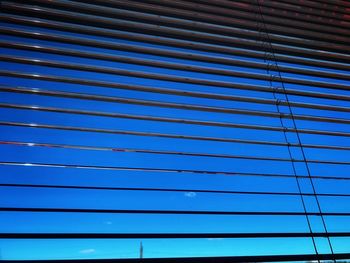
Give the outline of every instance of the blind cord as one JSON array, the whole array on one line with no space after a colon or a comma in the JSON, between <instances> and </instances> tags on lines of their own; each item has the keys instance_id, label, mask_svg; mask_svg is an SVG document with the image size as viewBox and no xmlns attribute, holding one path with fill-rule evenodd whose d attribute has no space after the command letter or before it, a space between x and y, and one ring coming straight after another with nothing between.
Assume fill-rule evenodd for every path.
<instances>
[{"instance_id":1,"label":"blind cord","mask_svg":"<svg viewBox=\"0 0 350 263\"><path fill-rule=\"evenodd\" d=\"M280 101L276 95L276 91L281 88L273 86L273 81L279 81L282 87L283 94L286 100L288 109L290 113L295 132L305 165L317 206L320 213L320 216L324 230L326 234L330 250L333 257L333 262L337 262L334 257L334 252L327 229L326 224L324 218L322 214L321 207L317 196L315 187L313 181L311 177L311 172L309 168L304 150L302 145L300 136L298 132L296 123L290 103L287 94L283 91L285 91L285 86L279 68L266 26L262 12L260 2L259 0L256 0L261 20L261 25L257 18L257 25L260 35L264 34L267 38L261 37L261 40L265 54L264 62L267 63L267 73L271 76L269 81L271 89L273 87L273 96L276 101L276 105L278 113L280 113L280 121L281 125L284 129L283 133L287 144L288 152L290 157L293 170L296 180L298 189L305 214L308 226L310 233L313 233L312 229L311 224L307 211L304 198L303 197L299 180L297 176L297 173L292 154L286 133L287 129L284 125L283 120L283 116L280 110ZM271 63L270 65L269 59L274 65L278 74L276 75L271 74L270 69ZM315 240L315 236L312 236L312 242L317 256L319 254ZM268 41L265 43L265 38Z\"/></svg>"}]
</instances>

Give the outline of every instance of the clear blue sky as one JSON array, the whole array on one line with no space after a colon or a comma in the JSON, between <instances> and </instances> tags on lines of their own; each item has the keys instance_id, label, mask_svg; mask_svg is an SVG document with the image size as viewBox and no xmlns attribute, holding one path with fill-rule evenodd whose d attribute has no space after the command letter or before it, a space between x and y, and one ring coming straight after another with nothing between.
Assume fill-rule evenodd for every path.
<instances>
[{"instance_id":1,"label":"clear blue sky","mask_svg":"<svg viewBox=\"0 0 350 263\"><path fill-rule=\"evenodd\" d=\"M123 187L145 187L299 193L295 178L269 177L210 174L125 171L48 167L40 167L31 163L45 163L106 166L137 167L259 173L293 174L291 162L264 161L138 153L41 147L29 145L39 143L156 150L290 158L286 147L217 142L70 131L0 125L0 140L8 144L0 144L1 162L15 162L23 165L0 165L0 183L67 185ZM15 232L46 233L50 232L143 233L160 233L291 232L309 232L305 216L238 216L150 215L21 213L2 212L0 216L0 232ZM77 190L37 188L0 187L0 207L33 207L131 209L205 210L214 211L268 211L303 212L300 196L217 194L189 192L175 193L166 192ZM284 142L283 132L260 131L90 116L16 109L0 108L0 121L123 130ZM314 253L311 238L267 239L201 239L179 240L143 240L144 257L218 256ZM210 121L272 126L280 126L279 119L123 104L5 92L0 92L0 103L40 106ZM4 240L0 241L0 254L3 259L103 258L114 257L138 257L140 240ZM8 77L1 77L1 85L56 91L74 92L128 98L277 112L276 106L159 94ZM0 69L81 78L190 91L196 91L273 99L274 94L187 84L96 73L91 73L12 63L0 62ZM264 81L170 70L127 64L0 48L0 54L94 65L157 73L251 84L270 85ZM2 40L56 47L60 47L166 61L261 73L266 71L174 59L134 53L77 46L2 35ZM342 181L315 179L314 183L318 193L350 193L350 181ZM318 198L323 212L350 212L349 197L323 197ZM349 152L332 150L306 149L307 159L348 161L350 157ZM312 175L331 176L349 176L349 166L309 164ZM25 29L29 31L55 33L127 44L157 47L149 44L81 35L2 23L0 27ZM302 143L332 145L350 145L350 138L309 135L301 134ZM297 121L298 128L343 131L350 132L347 125ZM325 217L328 231L350 231L350 217ZM349 114L294 108L293 113L347 118ZM293 101L349 106L348 102L335 101L288 96ZM331 238L335 252L348 252L350 240L346 238ZM286 88L334 93L330 90L286 84ZM314 197L304 197L308 212L318 212ZM316 239L317 247L321 253L330 253L326 239ZM324 231L319 218L311 217L312 229L317 232ZM309 179L299 179L303 192L312 192ZM297 164L298 175L307 175L305 165ZM294 158L302 159L300 149L292 149ZM189 50L190 52L229 57L233 56ZM7 142L19 142L30 143L25 146L14 145ZM297 142L295 135L288 134L289 142ZM290 74L282 73L282 76L301 77ZM165 49L176 49L163 46L156 46ZM291 121L284 121L285 125L291 125ZM341 94L349 92L336 91Z\"/></svg>"}]
</instances>

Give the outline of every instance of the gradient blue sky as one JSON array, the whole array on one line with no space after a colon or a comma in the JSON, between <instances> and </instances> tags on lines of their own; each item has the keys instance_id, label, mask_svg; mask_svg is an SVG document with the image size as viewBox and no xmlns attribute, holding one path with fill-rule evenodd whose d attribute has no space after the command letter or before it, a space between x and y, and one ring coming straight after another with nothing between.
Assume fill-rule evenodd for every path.
<instances>
[{"instance_id":1,"label":"gradient blue sky","mask_svg":"<svg viewBox=\"0 0 350 263\"><path fill-rule=\"evenodd\" d=\"M24 165L0 165L0 183L37 184L130 187L147 187L244 191L298 192L295 178L247 176L231 176L208 174L120 171L35 166L30 163L45 163L183 169L261 173L293 174L291 162L280 162L182 156L55 148L0 144L1 162L17 162ZM2 212L0 216L0 232L59 232L148 233L255 232L309 232L305 216L224 216L83 214ZM21 188L17 187L0 187L0 207L34 207L134 209L206 210L213 211L280 211L303 212L300 196L217 194L189 192L182 193L134 191L113 191ZM211 142L190 140L81 132L0 125L0 141L78 145L120 148L130 148L289 158L286 147ZM0 108L0 121L139 131L284 142L283 132L260 131L124 119ZM215 256L314 253L311 238L267 239L200 239L178 240L143 240L145 257ZM280 126L279 119L123 104L5 92L0 88L0 103L47 106L52 107L212 121L274 126ZM11 240L1 239L0 245L2 259L102 258L115 257L138 257L140 240ZM1 77L1 85L57 91L76 92L100 95L161 101L277 112L276 106L159 94L17 78ZM184 90L236 95L273 99L273 94L120 76L0 62L0 70L7 70L82 78ZM78 63L223 81L253 84L269 85L268 81L263 81L155 68L128 64L0 48L0 54ZM78 46L18 37L2 36L2 40L56 47L60 47L166 61L261 73L267 71L176 59L133 53ZM24 26L0 23L0 27L14 28L43 33L53 33L121 43L200 53L252 61L260 61L247 58L188 50L122 40L88 36ZM318 193L350 193L350 181L315 179L314 183ZM350 212L349 197L323 197L318 198L323 212ZM337 176L349 176L349 166L309 164L312 175ZM350 155L345 151L306 149L307 158L311 159L347 161ZM350 138L301 134L302 143L332 145L350 145ZM298 128L343 131L349 132L348 125L332 124L303 121L297 121ZM325 217L328 231L350 231L350 217ZM348 114L344 114L310 109L293 108L293 113L348 118ZM293 101L349 106L349 102L288 96ZM331 238L335 252L348 252L350 243L348 238ZM334 90L286 84L286 88L334 93ZM320 238L315 241L320 253L330 253L326 239ZM308 212L317 212L315 198L308 196L304 198ZM324 231L319 217L309 217L314 231ZM310 180L300 179L302 191L306 193L312 192ZM298 163L296 168L299 175L307 175L304 163ZM321 80L325 79L282 73L283 76ZM303 158L299 149L292 149L293 157L297 159ZM295 134L287 134L289 142L297 142ZM291 127L292 121L284 121L284 125ZM348 83L340 80L331 80L338 83ZM349 94L345 91L335 91L340 94Z\"/></svg>"}]
</instances>

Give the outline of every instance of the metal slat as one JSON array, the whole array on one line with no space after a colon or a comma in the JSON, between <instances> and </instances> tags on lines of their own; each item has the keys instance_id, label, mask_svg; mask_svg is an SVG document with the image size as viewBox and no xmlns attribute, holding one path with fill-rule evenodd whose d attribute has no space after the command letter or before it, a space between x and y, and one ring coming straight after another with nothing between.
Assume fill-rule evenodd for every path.
<instances>
[{"instance_id":1,"label":"metal slat","mask_svg":"<svg viewBox=\"0 0 350 263\"><path fill-rule=\"evenodd\" d=\"M251 110L231 108L206 107L198 105L191 105L183 106L180 104L173 103L173 104L162 105L162 107L171 108L180 108L188 110L223 113L239 115L258 116L263 117L280 118L301 120L318 122L322 122L344 124L350 124L350 120L346 119L331 117L326 117L310 115L303 115L283 113L271 112L272 111ZM37 105L14 104L6 103L0 103L0 108L7 108L40 111L61 113L72 114L79 114L83 115L96 116L118 118L126 118L144 120L159 121L163 118L160 117L144 115L139 115L125 114L110 112L93 111L64 108L48 107ZM204 121L204 122L212 125L214 124L226 126L226 124L229 125L229 122L224 124L219 122L213 122L213 123ZM193 120L183 119L184 123ZM151 106L144 101L143 105ZM154 103L152 106L156 106ZM161 106L159 103L157 106Z\"/></svg>"},{"instance_id":2,"label":"metal slat","mask_svg":"<svg viewBox=\"0 0 350 263\"><path fill-rule=\"evenodd\" d=\"M55 82L76 84L106 88L121 89L139 91L182 96L191 96L201 98L232 100L238 97L229 95L221 94L187 91L145 86L137 85L120 84L120 83L75 78L52 75L46 75L35 73L30 73L7 71L0 71L0 76L3 76L15 78L20 78L42 80ZM327 93L311 92L289 89L272 88L267 86L262 86L237 84L233 84L228 88L235 89L239 89L251 91L272 92L279 94L283 94L316 98L339 100L340 101L350 101L350 96Z\"/></svg>"},{"instance_id":3,"label":"metal slat","mask_svg":"<svg viewBox=\"0 0 350 263\"><path fill-rule=\"evenodd\" d=\"M121 12L117 9L101 9L101 13L93 7L88 8L88 5L84 5L86 12L93 13L97 12L104 15L110 14L111 18L113 13L126 17L144 19L147 21L152 21L151 17L149 13L155 11L162 16L164 25L168 20L168 23L178 26L185 26L184 21L180 21L171 23L169 16L184 19L190 19L191 21L199 21L206 24L207 30L203 32L210 32L211 28L213 33L221 31L221 34L234 35L235 37L234 30L230 31L220 25L228 26L232 29L240 28L254 31L258 31L258 29L256 21L252 21L235 18L234 9L230 17L212 16L197 12L193 14L195 12L186 12L186 10L176 10L161 6L134 2L129 3L119 0L117 0L113 2L113 7L120 8L124 11L124 14L120 14ZM335 35L325 32L319 33L307 28L302 29L294 26L293 29L284 26L280 24L276 25L266 24L266 27L269 33L276 34L271 36L273 41L280 39L280 36L290 36L308 39L312 39L339 44L339 43L348 44L350 39L346 35L350 33L349 31L344 30L345 35ZM138 16L134 13L125 11L125 9L140 12L143 14L147 11L147 17ZM197 26L198 30L202 24L197 22L193 22L191 26ZM98 0L93 4L98 4L106 2L106 0ZM37 1L42 2L42 0L30 0L37 2ZM203 18L200 20L197 18Z\"/></svg>"},{"instance_id":4,"label":"metal slat","mask_svg":"<svg viewBox=\"0 0 350 263\"><path fill-rule=\"evenodd\" d=\"M156 35L163 37L178 38L192 41L208 43L223 46L229 46L233 45L238 47L255 49L263 51L264 49L259 41L225 36L208 34L173 28L142 23L122 21L122 20L101 18L96 16L83 15L66 11L51 10L47 8L37 8L29 6L19 5L3 2L3 11L14 11L22 14L24 13L45 18L54 19L64 21L70 21L78 24L98 26L104 28L115 29L117 26L119 30L144 34L145 33ZM326 52L322 50L317 50L320 46L314 46L314 41L306 41L302 39L290 38L286 38L286 43L293 45L297 44L303 47L311 47L317 49L309 49L292 47L276 44L272 44L277 53L297 55L301 55L307 57L319 59L323 59L338 62L350 62L350 54ZM329 44L325 44L321 47L325 50L340 51L347 50L346 46L341 47L339 46L340 49L332 49Z\"/></svg>"},{"instance_id":5,"label":"metal slat","mask_svg":"<svg viewBox=\"0 0 350 263\"><path fill-rule=\"evenodd\" d=\"M240 86L249 88L254 86L252 85L242 84L225 81L219 81L208 79L185 77L175 75L165 74L151 73L143 71L127 70L115 67L105 67L89 65L80 63L64 62L53 60L47 60L23 57L4 55L0 55L0 60L4 62L9 62L34 65L55 68L61 68L73 70L83 71L116 75L120 75L132 77L152 79L173 82L189 84L195 84L207 86L213 86L225 88L238 87ZM323 81L319 81L282 77L283 82L288 83L302 85L339 90L350 90L350 85L335 83L331 83ZM266 74L251 73L243 71L230 71L230 76L242 78L251 78L260 80L273 81L279 82L279 79Z\"/></svg>"},{"instance_id":6,"label":"metal slat","mask_svg":"<svg viewBox=\"0 0 350 263\"><path fill-rule=\"evenodd\" d=\"M339 7L349 8L350 6L349 2L340 0L313 0L313 2L315 2L325 4L326 7L328 4L333 5L335 5Z\"/></svg>"},{"instance_id":7,"label":"metal slat","mask_svg":"<svg viewBox=\"0 0 350 263\"><path fill-rule=\"evenodd\" d=\"M341 19L331 18L327 16L323 16L319 14L314 14L307 12L301 8L297 10L292 10L277 6L273 7L268 6L264 5L260 5L260 8L252 1L248 3L245 3L241 1L236 1L214 0L209 1L205 0L187 0L198 4L203 4L215 7L219 7L224 8L229 10L234 9L254 13L261 12L264 16L281 17L283 18L286 17L293 19L310 22L318 23L321 25L329 25L340 28L346 29L349 27L350 23ZM150 1L146 0L144 1Z\"/></svg>"},{"instance_id":8,"label":"metal slat","mask_svg":"<svg viewBox=\"0 0 350 263\"><path fill-rule=\"evenodd\" d=\"M231 138L226 141L221 141L219 137L218 141L223 142L235 143L250 144L262 145L277 146L300 147L301 145L298 143L287 143L272 141L252 140L237 139ZM332 150L350 150L350 146L342 145L343 146L333 145L329 145L311 144L307 144L303 143L302 146L303 148L325 149ZM142 152L141 151L143 150L137 149L139 150L133 149L128 149L128 151ZM30 143L31 146L34 143ZM53 146L51 145L51 147L55 147ZM83 148L86 147L85 145ZM185 153L180 153L183 154Z\"/></svg>"},{"instance_id":9,"label":"metal slat","mask_svg":"<svg viewBox=\"0 0 350 263\"><path fill-rule=\"evenodd\" d=\"M192 19L200 19L200 13L209 14L208 15L219 18L218 23L224 19L222 18L229 18L233 17L243 19L254 21L256 24L257 13L242 9L241 10L224 8L219 6L208 5L203 3L193 3L192 1L172 0L144 0L141 2L136 0L134 7L141 5L146 2L152 12L157 12L157 6L159 5L167 7L171 16L180 15L176 13L174 9L185 10L190 14L192 14ZM284 12L282 17L275 16L264 13L263 14L267 26L272 25L282 25L288 27L291 23L296 28L303 29L307 29L318 32L323 32L333 34L343 34L343 36L347 36L350 32L344 28L337 27L320 21L311 20L306 17L295 16L291 16L291 14ZM113 7L114 1L112 0L98 0L102 5ZM74 1L83 2L80 0L76 0Z\"/></svg>"},{"instance_id":10,"label":"metal slat","mask_svg":"<svg viewBox=\"0 0 350 263\"><path fill-rule=\"evenodd\" d=\"M338 2L333 1L333 3L330 2L333 0L323 1L311 1L305 0L296 2L295 0L282 0L278 2L281 2L287 4L288 4L288 6L304 7L311 11L312 10L313 10L317 13L324 14L326 14L335 18L339 18L341 16L345 14L347 14L345 8L347 7L342 4ZM269 3L273 3L275 1L266 1ZM348 20L348 17L344 19ZM336 7L335 9L333 8Z\"/></svg>"},{"instance_id":11,"label":"metal slat","mask_svg":"<svg viewBox=\"0 0 350 263\"><path fill-rule=\"evenodd\" d=\"M301 147L300 143L286 143L274 141L251 140L237 139L231 138L226 141L219 141L222 142L236 143L249 144L263 145L270 146L275 146L296 147ZM332 150L350 150L350 146L342 145L343 146L333 145L308 144L303 143L302 146L303 148L323 149ZM112 147L106 148L96 147L90 147L94 150L109 150L114 148ZM134 152L143 152L147 150L137 149L127 149L127 151ZM73 146L61 145L57 147L68 147L72 148L77 147L79 148L79 146ZM28 145L33 146L38 145L39 147L42 143L34 143L32 142ZM81 146L83 150L84 148L88 149L88 146ZM180 155L184 155L186 153L179 153ZM55 145L50 145L50 147L55 147ZM149 152L158 152L153 150ZM176 154L176 152L170 152L168 153L172 153ZM0 142L3 143L5 142ZM18 143L20 142L15 142Z\"/></svg>"},{"instance_id":12,"label":"metal slat","mask_svg":"<svg viewBox=\"0 0 350 263\"><path fill-rule=\"evenodd\" d=\"M66 23L43 20L30 19L16 16L16 17L0 14L0 21L33 26L38 26L51 29L60 30L82 34L87 34L91 35L125 39L128 40L183 48L192 50L194 49L204 51L240 56L244 56L261 59L265 59L266 55L263 53L250 50L244 50L232 47L219 47L212 45L198 43L194 46L191 42L176 39L162 38L138 34L131 34L104 29L97 29L92 27L80 25L79 27ZM71 44L84 45L109 49L145 53L159 55L161 52L164 56L168 56L172 51L146 47L142 47L104 41L96 41L92 39L80 38L74 37L70 38L60 35L26 31L0 27L0 32L7 35L18 36L51 41L57 41ZM278 54L274 54L278 61L319 67L332 68L342 70L350 70L349 64L331 62L331 61L312 60ZM199 59L200 54L192 54L194 60L205 61ZM190 56L185 56L184 59L190 59ZM228 62L219 62L225 64ZM224 57L219 59L225 59Z\"/></svg>"},{"instance_id":13,"label":"metal slat","mask_svg":"<svg viewBox=\"0 0 350 263\"><path fill-rule=\"evenodd\" d=\"M102 133L115 134L126 135L145 136L165 138L176 139L201 140L205 141L228 142L235 142L238 140L227 138L213 137L193 136L189 136L174 134L155 133L141 132L122 130L100 129L83 127L63 126L51 125L35 123L8 122L0 121L0 125L4 126L8 126L37 128L52 129L59 130L76 131L87 132ZM250 126L244 125L232 124L232 127L243 128L264 129L264 126ZM284 131L283 128L278 129L278 127L272 127L272 131ZM350 134L345 133L344 135L347 137L350 137ZM333 133L329 134L328 132L324 135L333 135ZM308 133L312 131L306 131Z\"/></svg>"},{"instance_id":14,"label":"metal slat","mask_svg":"<svg viewBox=\"0 0 350 263\"><path fill-rule=\"evenodd\" d=\"M74 57L79 57L110 61L149 66L195 72L228 76L235 76L234 70L230 70L210 67L206 66L198 66L186 64L174 63L148 59L141 59L128 56L121 56L110 54L103 54L91 51L87 52L74 49L60 48L41 45L34 45L12 42L0 41L0 47L15 49L34 51L52 54L56 54ZM183 58L187 59L191 58L190 62L198 56L198 60L211 63L225 64L250 68L265 69L265 70L276 71L278 70L289 73L316 76L320 77L346 80L350 80L350 75L346 74L328 72L326 71L314 70L283 66L272 65L268 65L261 63L232 59L212 57L208 57L201 55L196 55L191 53L190 52L186 58L186 53L162 50L158 54L162 54L168 57ZM52 39L57 42L60 37L47 34L45 36L46 40ZM70 37L71 42L81 42L77 39ZM155 49L152 54L156 55L158 52Z\"/></svg>"},{"instance_id":15,"label":"metal slat","mask_svg":"<svg viewBox=\"0 0 350 263\"><path fill-rule=\"evenodd\" d=\"M188 156L197 157L209 157L226 159L237 159L250 160L265 161L288 162L292 162L301 163L306 161L303 159L295 159L291 160L290 158L270 157L251 156L243 155L221 154L217 154L189 152L172 151L162 150L153 150L131 149L131 150L123 148L113 148L84 146L60 145L56 144L30 143L12 142L2 141L1 140L0 145L21 146L36 147L34 146L40 147L70 149L88 150L99 151L109 151L123 153L121 152L136 153L144 153L149 154L168 155ZM308 159L306 160L308 163L321 164L348 165L350 165L350 162L344 161L334 161L314 159Z\"/></svg>"},{"instance_id":16,"label":"metal slat","mask_svg":"<svg viewBox=\"0 0 350 263\"><path fill-rule=\"evenodd\" d=\"M83 127L50 125L46 124L32 123L8 122L1 121L0 125L23 127L40 128L50 129L65 130L73 131L90 132L102 133L115 134L126 135L145 136L165 138L178 139L198 140L209 141L225 142L229 142L232 140L229 138L211 137L195 136L191 136L175 134L169 134L149 132L142 132L126 130L122 130L102 129ZM321 130L301 129L287 128L271 126L244 125L240 124L231 124L227 125L231 128L236 128L258 130L286 132L295 132L307 134L322 135L334 136L341 137L350 137L350 133L344 132L331 131ZM202 125L208 124L207 122L189 121L186 123L182 122L183 124L187 124ZM177 119L163 118L168 122L172 121L175 123L182 120L181 119ZM231 139L235 141L235 139Z\"/></svg>"},{"instance_id":17,"label":"metal slat","mask_svg":"<svg viewBox=\"0 0 350 263\"><path fill-rule=\"evenodd\" d=\"M180 189L158 188L141 188L115 187L93 186L88 186L66 185L30 184L5 184L1 183L0 187L8 187L31 188L37 188L60 189L87 190L115 191L130 191L163 192L188 193L188 192L201 193L217 194L248 195L274 195L278 196L282 195L293 196L301 196L299 195L308 196L316 196L312 193L305 193L283 192L249 191L240 191L218 190L196 189ZM350 194L323 193L322 193L318 193L315 195L320 196L345 197L349 197Z\"/></svg>"},{"instance_id":18,"label":"metal slat","mask_svg":"<svg viewBox=\"0 0 350 263\"><path fill-rule=\"evenodd\" d=\"M63 92L55 90L46 90L38 88L20 87L0 86L0 92L8 92L15 93L28 94L40 96L49 96L65 98L98 101L120 103L139 105L155 106L160 107L165 107L183 109L191 109L191 105L187 104L179 104L168 102L163 102L151 100L142 100L122 97L108 96L102 96L93 94L81 93ZM227 96L226 99L223 97L219 99L230 101L237 101L244 102L267 105L277 105L287 106L289 105L293 107L305 108L321 110L333 111L346 112L350 112L350 108L330 105L303 103L295 102L279 101L267 99L262 99L253 97L231 96ZM204 111L208 107L209 112L212 108L215 112L215 107L212 107L204 105L196 105L198 106L202 106ZM191 97L191 94L186 95ZM210 99L210 96L205 97Z\"/></svg>"},{"instance_id":19,"label":"metal slat","mask_svg":"<svg viewBox=\"0 0 350 263\"><path fill-rule=\"evenodd\" d=\"M315 254L273 255L262 255L242 256L220 257L191 257L183 258L185 257L165 258L121 258L99 259L81 259L77 260L75 259L53 260L26 260L27 263L39 262L42 263L99 263L144 263L217 263L250 262L281 262L309 260L323 260L346 259L350 259L350 253L337 253L335 254ZM23 261L19 260L2 260L3 263L23 263Z\"/></svg>"},{"instance_id":20,"label":"metal slat","mask_svg":"<svg viewBox=\"0 0 350 263\"><path fill-rule=\"evenodd\" d=\"M297 6L294 6L290 4L284 3L280 1L268 1L266 0L263 2L259 0L258 1L244 0L240 0L239 2L235 1L225 0L190 0L192 1L196 1L218 5L225 7L236 8L241 8L245 5L249 5L248 6L252 12L252 6L257 6L257 2L266 9L274 10L275 12L279 12L283 14L284 11L289 11L295 13L304 14L302 15L309 16L307 15L313 16L316 22L318 17L323 18L331 24L336 23L341 25L344 23L346 27L349 23L349 19L343 16L337 17L330 12L320 12L320 10L314 10L310 8L300 8L301 4Z\"/></svg>"},{"instance_id":21,"label":"metal slat","mask_svg":"<svg viewBox=\"0 0 350 263\"><path fill-rule=\"evenodd\" d=\"M314 2L321 3L326 5L330 4L331 5L335 5L339 7L348 8L350 7L350 6L349 2L345 1L335 0L313 0Z\"/></svg>"},{"instance_id":22,"label":"metal slat","mask_svg":"<svg viewBox=\"0 0 350 263\"><path fill-rule=\"evenodd\" d=\"M313 237L350 237L350 232L330 232L326 233L322 232L305 233L299 232L295 233L290 233L0 233L0 238L11 239L182 239L211 238L225 238L229 239L248 238L290 238Z\"/></svg>"},{"instance_id":23,"label":"metal slat","mask_svg":"<svg viewBox=\"0 0 350 263\"><path fill-rule=\"evenodd\" d=\"M137 214L176 215L222 215L231 216L235 215L266 216L278 215L285 216L303 216L307 215L312 216L332 216L336 217L345 216L350 216L350 212L288 212L282 211L278 212L268 211L229 211L191 210L153 210L149 209L145 210L127 209L98 209L90 208L92 209L72 208L58 208L18 207L0 207L0 212L22 212L45 213L91 213L124 214Z\"/></svg>"},{"instance_id":24,"label":"metal slat","mask_svg":"<svg viewBox=\"0 0 350 263\"><path fill-rule=\"evenodd\" d=\"M252 22L233 18L225 20L229 27L219 25L220 17L215 19L208 18L203 22L197 22L193 20L193 15L188 17L192 20L187 20L170 17L163 14L161 16L151 14L148 5L144 5L144 8L139 12L124 10L134 6L139 6L137 3L121 1L118 0L114 1L114 6L118 8L113 8L98 6L99 2L98 0L95 1L93 5L79 2L72 2L58 1L48 3L46 0L28 0L23 3L31 3L38 4L41 6L52 7L53 3L58 8L62 8L63 10L83 12L87 14L98 15L101 17L114 17L130 19L134 21L160 24L175 27L210 33L232 36L237 36L241 35L247 37L259 38L259 32L253 32L258 31L256 22ZM335 36L327 33L322 33L322 34L305 29L303 30L294 28L271 25L267 27L270 33L276 33L269 36L273 42L280 43L278 42L284 43L284 36L292 36L307 39L313 39L323 41L329 43L329 45L338 44L350 44L350 39L339 35ZM248 29L252 31L240 30L238 29L239 27ZM158 7L159 9L164 10L164 8Z\"/></svg>"},{"instance_id":25,"label":"metal slat","mask_svg":"<svg viewBox=\"0 0 350 263\"><path fill-rule=\"evenodd\" d=\"M70 164L47 163L38 163L8 162L4 162L0 161L0 165L8 166L39 167L71 169L85 169L96 170L119 171L129 171L144 172L167 173L177 173L181 174L185 173L201 175L203 174L208 175L214 175L237 176L252 176L273 177L277 177L293 179L298 178L328 180L350 180L350 177L338 176L310 175L311 177L307 175L278 174L264 173L239 172L227 171L219 171L197 170L179 169L159 168L137 167L126 167L104 166L93 166Z\"/></svg>"}]
</instances>

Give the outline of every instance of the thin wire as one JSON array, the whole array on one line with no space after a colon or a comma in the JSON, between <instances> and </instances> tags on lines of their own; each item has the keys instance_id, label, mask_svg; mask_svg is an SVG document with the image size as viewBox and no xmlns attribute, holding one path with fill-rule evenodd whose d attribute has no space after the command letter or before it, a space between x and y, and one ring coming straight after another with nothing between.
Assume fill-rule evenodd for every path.
<instances>
[{"instance_id":1,"label":"thin wire","mask_svg":"<svg viewBox=\"0 0 350 263\"><path fill-rule=\"evenodd\" d=\"M258 6L260 11L261 22L259 20L257 16L257 24L258 30L261 34L261 42L264 47L265 51L265 56L266 56L264 60L267 64L267 72L270 76L269 84L271 88L273 88L273 96L276 101L276 107L280 117L279 119L280 121L281 127L285 128L282 118L281 112L279 106L279 101L276 96L275 89L273 86L274 75L270 73L270 64L269 60L270 60L269 56L273 54L273 50L270 41L266 42L262 34L266 35L269 41L268 35L266 30L264 33L265 26L260 7L259 0L255 0L258 2ZM295 176L297 186L299 193L300 200L304 211L306 220L309 230L311 234L313 233L310 220L308 215L306 206L298 177L296 177L297 173L295 165L293 156L289 145L289 141L285 130L283 130L283 135L285 140L287 144L287 148L291 163L293 172ZM314 250L317 256L319 254L314 236L312 235L311 237ZM262 27L259 26L262 22ZM275 63L277 65L276 60ZM321 262L318 260L319 263ZM266 54L271 54L268 56L269 55Z\"/></svg>"},{"instance_id":2,"label":"thin wire","mask_svg":"<svg viewBox=\"0 0 350 263\"><path fill-rule=\"evenodd\" d=\"M328 243L331 251L331 254L334 255L334 252L330 238L328 234L327 227L324 218L322 214L321 206L317 196L315 187L311 176L311 172L307 161L305 152L303 148L300 136L297 127L296 122L293 116L293 111L291 106L290 106L288 97L286 93L284 93L292 119L293 124L300 148L304 161L305 159L305 164L314 195L320 215L322 222L327 238ZM277 69L278 77L284 91L285 87L281 73L278 68L278 64L276 59L274 56L274 52L273 48L271 44L270 38L265 25L263 14L262 15L260 0L256 0L260 13L261 18L269 44L270 51ZM311 225L307 213L306 216L311 234L312 232ZM318 253L317 248L314 237L312 237L315 250L316 254ZM301 195L301 191L298 178L296 176L296 180L298 183L298 187ZM297 174L295 168L294 163L292 159L291 160L293 167L294 172L295 170L295 175ZM302 196L301 197L302 201L306 214L306 207ZM288 145L288 150L292 158L290 148ZM278 103L276 104L278 111L279 109ZM285 137L287 141L286 133L284 132ZM336 262L335 258L333 258L333 262ZM281 122L283 126L283 122L281 118ZM272 78L271 80L271 86L272 84Z\"/></svg>"}]
</instances>

